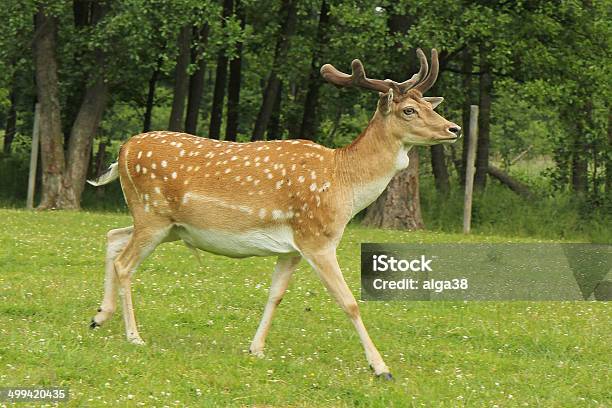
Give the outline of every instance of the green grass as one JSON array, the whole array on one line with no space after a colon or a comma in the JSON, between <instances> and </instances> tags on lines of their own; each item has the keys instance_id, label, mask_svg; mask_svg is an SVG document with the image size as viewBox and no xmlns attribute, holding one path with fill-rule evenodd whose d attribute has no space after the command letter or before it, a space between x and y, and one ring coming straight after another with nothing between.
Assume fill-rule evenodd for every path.
<instances>
[{"instance_id":1,"label":"green grass","mask_svg":"<svg viewBox=\"0 0 612 408\"><path fill-rule=\"evenodd\" d=\"M33 212L0 209L0 363L0 386L19 385L68 386L72 395L68 406L358 406L484 406L603 407L612 404L610 384L611 304L602 302L420 302L369 302L360 304L366 326L397 380L382 382L371 375L353 326L331 300L308 266L302 263L273 322L264 359L249 357L247 349L264 307L273 258L230 259L204 254L201 267L186 247L172 243L159 247L134 276L133 292L140 332L148 345L140 347L126 343L120 311L102 328L92 331L86 326L102 298L104 236L108 229L131 224L128 215L107 213ZM340 263L353 293L359 293L359 242L445 242L468 241L509 242L508 237L438 233L385 231L349 227L339 250Z\"/></svg>"}]
</instances>

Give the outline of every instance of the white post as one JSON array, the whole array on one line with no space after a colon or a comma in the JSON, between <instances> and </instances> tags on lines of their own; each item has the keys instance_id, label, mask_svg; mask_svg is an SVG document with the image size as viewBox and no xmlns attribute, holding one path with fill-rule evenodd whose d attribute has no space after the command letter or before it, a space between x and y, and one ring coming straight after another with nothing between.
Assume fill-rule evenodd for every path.
<instances>
[{"instance_id":1,"label":"white post","mask_svg":"<svg viewBox=\"0 0 612 408\"><path fill-rule=\"evenodd\" d=\"M463 230L463 234L469 234L471 227L472 203L473 187L475 171L475 162L478 133L478 117L479 109L478 105L470 105L470 112L469 135L467 158L465 175L466 174L465 186L464 205Z\"/></svg>"},{"instance_id":2,"label":"white post","mask_svg":"<svg viewBox=\"0 0 612 408\"><path fill-rule=\"evenodd\" d=\"M36 103L35 108L31 153L30 162L28 184L26 204L26 209L33 209L34 196L36 177L38 154L40 141L39 127L40 103Z\"/></svg>"}]
</instances>

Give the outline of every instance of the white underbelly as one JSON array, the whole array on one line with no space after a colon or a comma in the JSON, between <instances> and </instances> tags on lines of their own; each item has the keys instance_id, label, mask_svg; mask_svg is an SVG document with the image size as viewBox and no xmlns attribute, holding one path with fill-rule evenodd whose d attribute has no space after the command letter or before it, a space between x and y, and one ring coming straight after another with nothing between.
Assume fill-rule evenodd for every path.
<instances>
[{"instance_id":1,"label":"white underbelly","mask_svg":"<svg viewBox=\"0 0 612 408\"><path fill-rule=\"evenodd\" d=\"M267 256L297 252L291 228L287 226L279 226L262 229L239 232L231 232L209 229L202 229L184 224L178 224L175 231L181 239L192 246L202 250L216 254L237 258L253 256Z\"/></svg>"}]
</instances>

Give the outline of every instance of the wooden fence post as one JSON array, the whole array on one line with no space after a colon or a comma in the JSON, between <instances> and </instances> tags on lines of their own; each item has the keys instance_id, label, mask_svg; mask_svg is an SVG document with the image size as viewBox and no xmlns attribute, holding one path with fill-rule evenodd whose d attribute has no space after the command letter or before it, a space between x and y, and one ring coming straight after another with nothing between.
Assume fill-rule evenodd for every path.
<instances>
[{"instance_id":1,"label":"wooden fence post","mask_svg":"<svg viewBox=\"0 0 612 408\"><path fill-rule=\"evenodd\" d=\"M39 129L40 103L36 103L35 108L33 131L30 162L28 183L26 205L26 209L32 210L33 208L34 197L36 177L39 146L39 139L40 138Z\"/></svg>"},{"instance_id":2,"label":"wooden fence post","mask_svg":"<svg viewBox=\"0 0 612 408\"><path fill-rule=\"evenodd\" d=\"M475 170L475 162L478 133L478 117L479 109L478 105L470 105L470 122L469 127L470 131L468 151L466 165L466 173L464 203L463 230L463 234L469 234L471 227L472 203L473 189Z\"/></svg>"}]
</instances>

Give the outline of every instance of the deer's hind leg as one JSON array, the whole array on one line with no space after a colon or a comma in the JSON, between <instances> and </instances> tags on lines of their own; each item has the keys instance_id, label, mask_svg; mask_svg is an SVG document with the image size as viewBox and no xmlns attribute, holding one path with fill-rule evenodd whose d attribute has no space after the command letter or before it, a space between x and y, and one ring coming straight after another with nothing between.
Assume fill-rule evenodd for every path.
<instances>
[{"instance_id":1,"label":"deer's hind leg","mask_svg":"<svg viewBox=\"0 0 612 408\"><path fill-rule=\"evenodd\" d=\"M90 327L93 328L102 324L112 316L116 309L117 287L118 284L114 266L114 262L121 251L125 248L129 241L133 231L133 226L121 228L110 230L107 234L107 243L105 267L104 297L97 314L92 319Z\"/></svg>"},{"instance_id":2,"label":"deer's hind leg","mask_svg":"<svg viewBox=\"0 0 612 408\"><path fill-rule=\"evenodd\" d=\"M172 226L168 225L158 226L149 225L141 228L135 227L128 243L121 253L117 257L113 263L117 278L122 300L122 309L125 325L127 339L132 343L137 344L145 344L139 334L135 319L134 310L131 293L131 276L143 260L161 243L168 240Z\"/></svg>"},{"instance_id":3,"label":"deer's hind leg","mask_svg":"<svg viewBox=\"0 0 612 408\"><path fill-rule=\"evenodd\" d=\"M269 297L265 307L261 321L249 349L250 353L259 357L263 357L263 351L266 337L270 327L274 313L279 303L281 302L287 288L291 277L301 259L301 255L293 256L279 256L272 278L272 283L269 292Z\"/></svg>"}]
</instances>

